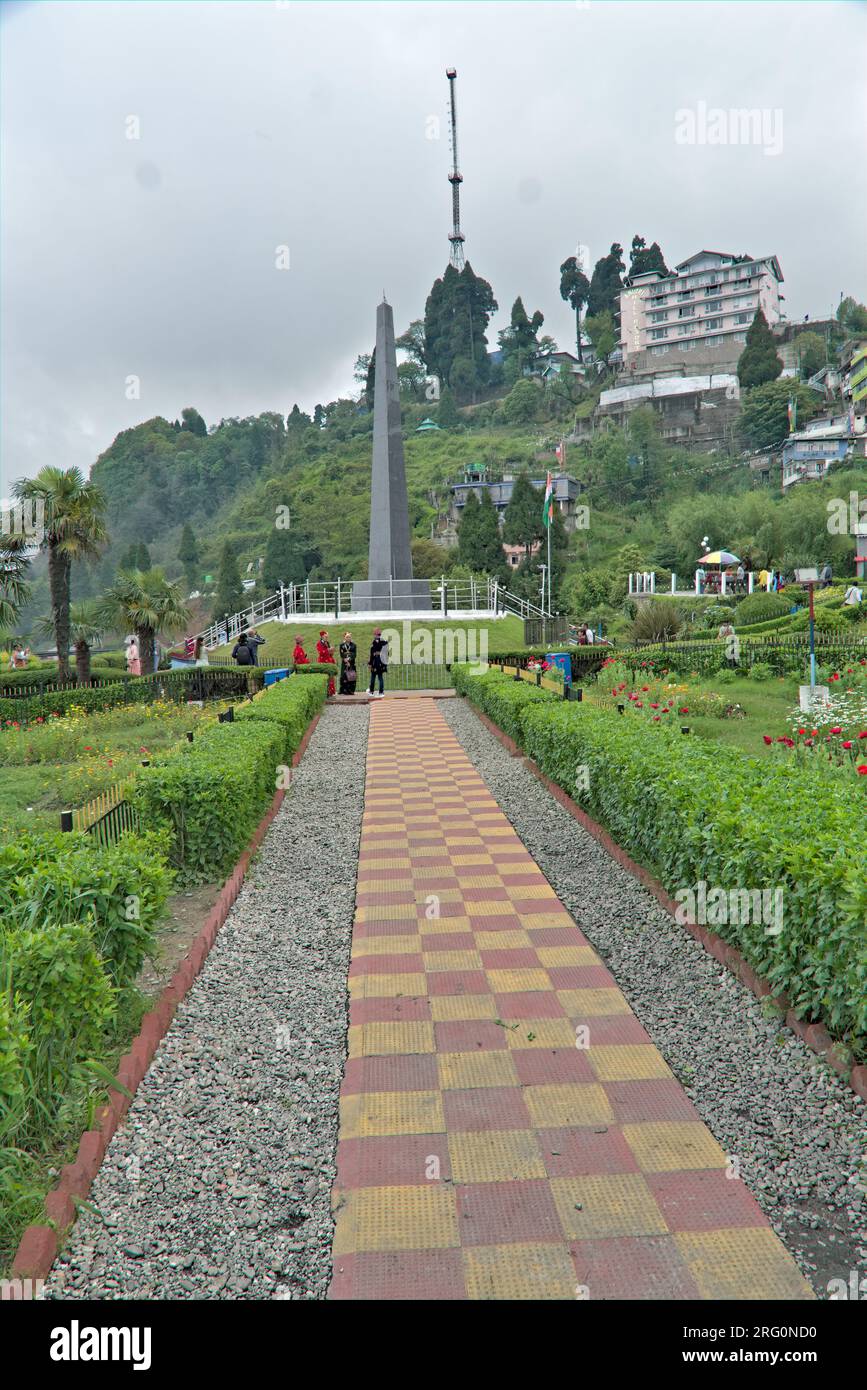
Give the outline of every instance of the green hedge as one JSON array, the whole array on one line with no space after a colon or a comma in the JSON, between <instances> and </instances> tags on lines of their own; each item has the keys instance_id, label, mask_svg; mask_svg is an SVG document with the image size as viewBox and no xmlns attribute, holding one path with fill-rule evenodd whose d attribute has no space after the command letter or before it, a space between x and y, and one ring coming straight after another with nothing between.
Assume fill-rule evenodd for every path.
<instances>
[{"instance_id":1,"label":"green hedge","mask_svg":"<svg viewBox=\"0 0 867 1390\"><path fill-rule=\"evenodd\" d=\"M235 721L213 726L191 743L177 747L138 772L130 798L145 828L167 829L171 839L171 862L193 882L223 877L234 864L271 801L278 784L278 771L298 745L313 712L325 701L326 681L321 678L309 681L286 680L269 689L250 705L237 708Z\"/></svg>"},{"instance_id":2,"label":"green hedge","mask_svg":"<svg viewBox=\"0 0 867 1390\"><path fill-rule=\"evenodd\" d=\"M455 685L517 741L547 775L572 795L638 860L653 869L671 895L703 882L726 889L784 889L783 932L769 936L761 924L712 925L776 991L785 991L798 1016L820 1018L860 1056L867 1051L867 849L860 791L846 779L820 776L808 766L749 755L592 706L539 699L532 687L519 687L501 675L469 676L463 667ZM578 768L586 768L590 791L577 792Z\"/></svg>"},{"instance_id":3,"label":"green hedge","mask_svg":"<svg viewBox=\"0 0 867 1390\"><path fill-rule=\"evenodd\" d=\"M63 715L72 707L88 710L98 710L136 703L150 703L156 698L183 700L190 697L190 688L201 678L212 678L214 685L226 684L227 698L231 698L232 688L241 679L244 683L244 694L261 688L265 676L261 668L245 668L226 670L207 667L154 673L145 677L119 679L113 684L95 688L77 687L27 698L15 697L0 699L0 726L7 721L16 721L23 724L39 717L45 718L55 714Z\"/></svg>"},{"instance_id":4,"label":"green hedge","mask_svg":"<svg viewBox=\"0 0 867 1390\"><path fill-rule=\"evenodd\" d=\"M43 687L55 684L59 680L56 665L31 669L4 671L0 677L0 693L22 687ZM115 683L121 680L132 679L127 674L109 666L101 666L94 664L91 668L90 675L91 679ZM76 687L75 667L71 667L70 681L65 682L65 688Z\"/></svg>"}]
</instances>

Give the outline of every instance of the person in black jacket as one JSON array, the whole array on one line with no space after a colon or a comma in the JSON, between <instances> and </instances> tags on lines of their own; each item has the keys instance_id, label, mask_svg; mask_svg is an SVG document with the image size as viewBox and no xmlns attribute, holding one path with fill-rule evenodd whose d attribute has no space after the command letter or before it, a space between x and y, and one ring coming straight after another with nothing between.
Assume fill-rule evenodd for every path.
<instances>
[{"instance_id":1,"label":"person in black jacket","mask_svg":"<svg viewBox=\"0 0 867 1390\"><path fill-rule=\"evenodd\" d=\"M247 644L251 651L252 655L252 665L258 665L258 648L265 643L265 639L259 635L257 630L254 627L247 635Z\"/></svg>"},{"instance_id":2,"label":"person in black jacket","mask_svg":"<svg viewBox=\"0 0 867 1390\"><path fill-rule=\"evenodd\" d=\"M340 675L339 694L351 695L355 694L357 678L356 662L357 654L357 646L352 640L351 633L347 631L339 647L340 661Z\"/></svg>"},{"instance_id":3,"label":"person in black jacket","mask_svg":"<svg viewBox=\"0 0 867 1390\"><path fill-rule=\"evenodd\" d=\"M232 652L232 659L240 666L250 666L256 664L255 653L256 648L249 644L248 633L242 632Z\"/></svg>"},{"instance_id":4,"label":"person in black jacket","mask_svg":"<svg viewBox=\"0 0 867 1390\"><path fill-rule=\"evenodd\" d=\"M384 686L383 677L387 670L388 650L388 642L382 638L381 629L376 628L371 646L368 665L371 672L369 695L381 698L384 693ZM379 691L375 694L374 686L377 679L379 683Z\"/></svg>"}]
</instances>

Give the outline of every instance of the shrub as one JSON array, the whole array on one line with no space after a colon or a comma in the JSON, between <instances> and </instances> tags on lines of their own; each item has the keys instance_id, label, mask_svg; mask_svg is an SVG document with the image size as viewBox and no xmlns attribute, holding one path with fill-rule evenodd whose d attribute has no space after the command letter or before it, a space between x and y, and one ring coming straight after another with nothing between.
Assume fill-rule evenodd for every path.
<instances>
[{"instance_id":1,"label":"shrub","mask_svg":"<svg viewBox=\"0 0 867 1390\"><path fill-rule=\"evenodd\" d=\"M266 692L251 703L239 706L235 712L235 721L267 721L278 725L283 729L285 738L284 758L288 760L299 746L309 722L324 703L327 687L327 678L323 675L315 674L299 680L294 677L287 678L268 688Z\"/></svg>"},{"instance_id":2,"label":"shrub","mask_svg":"<svg viewBox=\"0 0 867 1390\"><path fill-rule=\"evenodd\" d=\"M87 926L99 955L117 987L132 983L155 942L155 931L174 879L165 862L169 844L165 835L127 835L110 847L98 846L87 833L57 833L53 835L26 834L0 849L0 919L8 927L26 930L78 922Z\"/></svg>"},{"instance_id":3,"label":"shrub","mask_svg":"<svg viewBox=\"0 0 867 1390\"><path fill-rule=\"evenodd\" d=\"M749 669L749 678L758 682L763 682L771 679L774 675L774 669L768 662L754 662Z\"/></svg>"},{"instance_id":4,"label":"shrub","mask_svg":"<svg viewBox=\"0 0 867 1390\"><path fill-rule=\"evenodd\" d=\"M835 1035L846 1038L862 1053L867 1046L867 962L864 957L864 913L867 902L867 855L860 814L854 814L849 780L818 777L810 768L747 756L739 750L681 736L640 719L590 705L538 700L512 695L511 724L525 750L551 779L575 796L575 766L589 769L589 790L580 792L581 802L637 860L651 866L671 894L703 882L729 888L784 889L783 932L769 935L760 922L714 926L774 989L786 992L798 1016L820 1017ZM462 687L481 708L495 708L494 686L505 678L495 673L474 677L461 673Z\"/></svg>"},{"instance_id":5,"label":"shrub","mask_svg":"<svg viewBox=\"0 0 867 1390\"><path fill-rule=\"evenodd\" d=\"M35 1072L55 1091L67 1085L69 1066L99 1050L104 1031L115 1013L115 993L99 959L89 927L83 922L67 922L27 929L0 928L0 979L9 978L13 999L29 1005L29 1033L33 1044Z\"/></svg>"},{"instance_id":6,"label":"shrub","mask_svg":"<svg viewBox=\"0 0 867 1390\"><path fill-rule=\"evenodd\" d=\"M648 641L652 642L665 641L675 638L685 622L683 614L678 605L663 601L649 600L639 605L632 625L631 636L634 641Z\"/></svg>"},{"instance_id":7,"label":"shrub","mask_svg":"<svg viewBox=\"0 0 867 1390\"><path fill-rule=\"evenodd\" d=\"M786 616L790 613L792 605L791 600L786 596L772 592L759 591L747 596L738 603L736 610L737 626L744 626Z\"/></svg>"},{"instance_id":8,"label":"shrub","mask_svg":"<svg viewBox=\"0 0 867 1390\"><path fill-rule=\"evenodd\" d=\"M520 718L527 704L539 702L551 703L561 699L556 693L534 685L522 679L516 680L494 672L480 678L471 676L475 668L470 665L457 665L452 667L452 678L458 694L468 694L472 689L472 699L514 742L519 742L521 735Z\"/></svg>"},{"instance_id":9,"label":"shrub","mask_svg":"<svg viewBox=\"0 0 867 1390\"><path fill-rule=\"evenodd\" d=\"M13 998L7 980L0 979L0 1113L5 1114L18 1109L24 1099L26 1087L25 1080L32 1046L28 1029L29 1006L19 998ZM0 1125L0 1138L5 1126Z\"/></svg>"}]
</instances>

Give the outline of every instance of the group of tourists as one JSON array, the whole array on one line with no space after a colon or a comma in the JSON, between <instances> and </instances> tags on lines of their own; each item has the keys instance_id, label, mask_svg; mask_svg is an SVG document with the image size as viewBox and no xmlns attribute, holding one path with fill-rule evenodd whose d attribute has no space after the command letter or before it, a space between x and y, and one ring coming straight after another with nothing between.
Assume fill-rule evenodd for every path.
<instances>
[{"instance_id":1,"label":"group of tourists","mask_svg":"<svg viewBox=\"0 0 867 1390\"><path fill-rule=\"evenodd\" d=\"M22 670L26 669L31 655L31 649L22 643L19 643L13 646L9 654L9 668L12 670Z\"/></svg>"},{"instance_id":2,"label":"group of tourists","mask_svg":"<svg viewBox=\"0 0 867 1390\"><path fill-rule=\"evenodd\" d=\"M336 660L327 630L321 629L316 646L317 660L320 664L339 665L339 695L355 695L357 686L357 647L350 632L345 632L339 647L339 661ZM382 636L381 629L376 627L370 649L368 664L370 675L369 694L378 698L384 696L384 677L387 671L388 659L388 643ZM296 635L292 662L296 666L308 665L309 661L302 636ZM335 694L335 682L333 676L329 680L328 696ZM377 682L379 689L375 690Z\"/></svg>"},{"instance_id":3,"label":"group of tourists","mask_svg":"<svg viewBox=\"0 0 867 1390\"><path fill-rule=\"evenodd\" d=\"M236 664L244 666L258 666L258 648L265 643L265 639L259 635L256 629L252 628L248 631L241 632L231 655Z\"/></svg>"}]
</instances>

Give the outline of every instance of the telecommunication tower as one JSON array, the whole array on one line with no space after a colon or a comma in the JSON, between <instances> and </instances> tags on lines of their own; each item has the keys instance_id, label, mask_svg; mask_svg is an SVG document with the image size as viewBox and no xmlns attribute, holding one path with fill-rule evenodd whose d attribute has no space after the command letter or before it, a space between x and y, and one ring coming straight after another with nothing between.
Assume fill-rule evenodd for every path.
<instances>
[{"instance_id":1,"label":"telecommunication tower","mask_svg":"<svg viewBox=\"0 0 867 1390\"><path fill-rule=\"evenodd\" d=\"M448 177L452 187L452 203L453 229L449 235L450 247L450 264L458 270L462 270L465 262L463 245L465 238L460 228L460 185L463 180L458 168L457 122L455 86L457 74L455 68L447 70L446 75L449 81L450 99L450 134L452 154L452 170Z\"/></svg>"}]
</instances>

